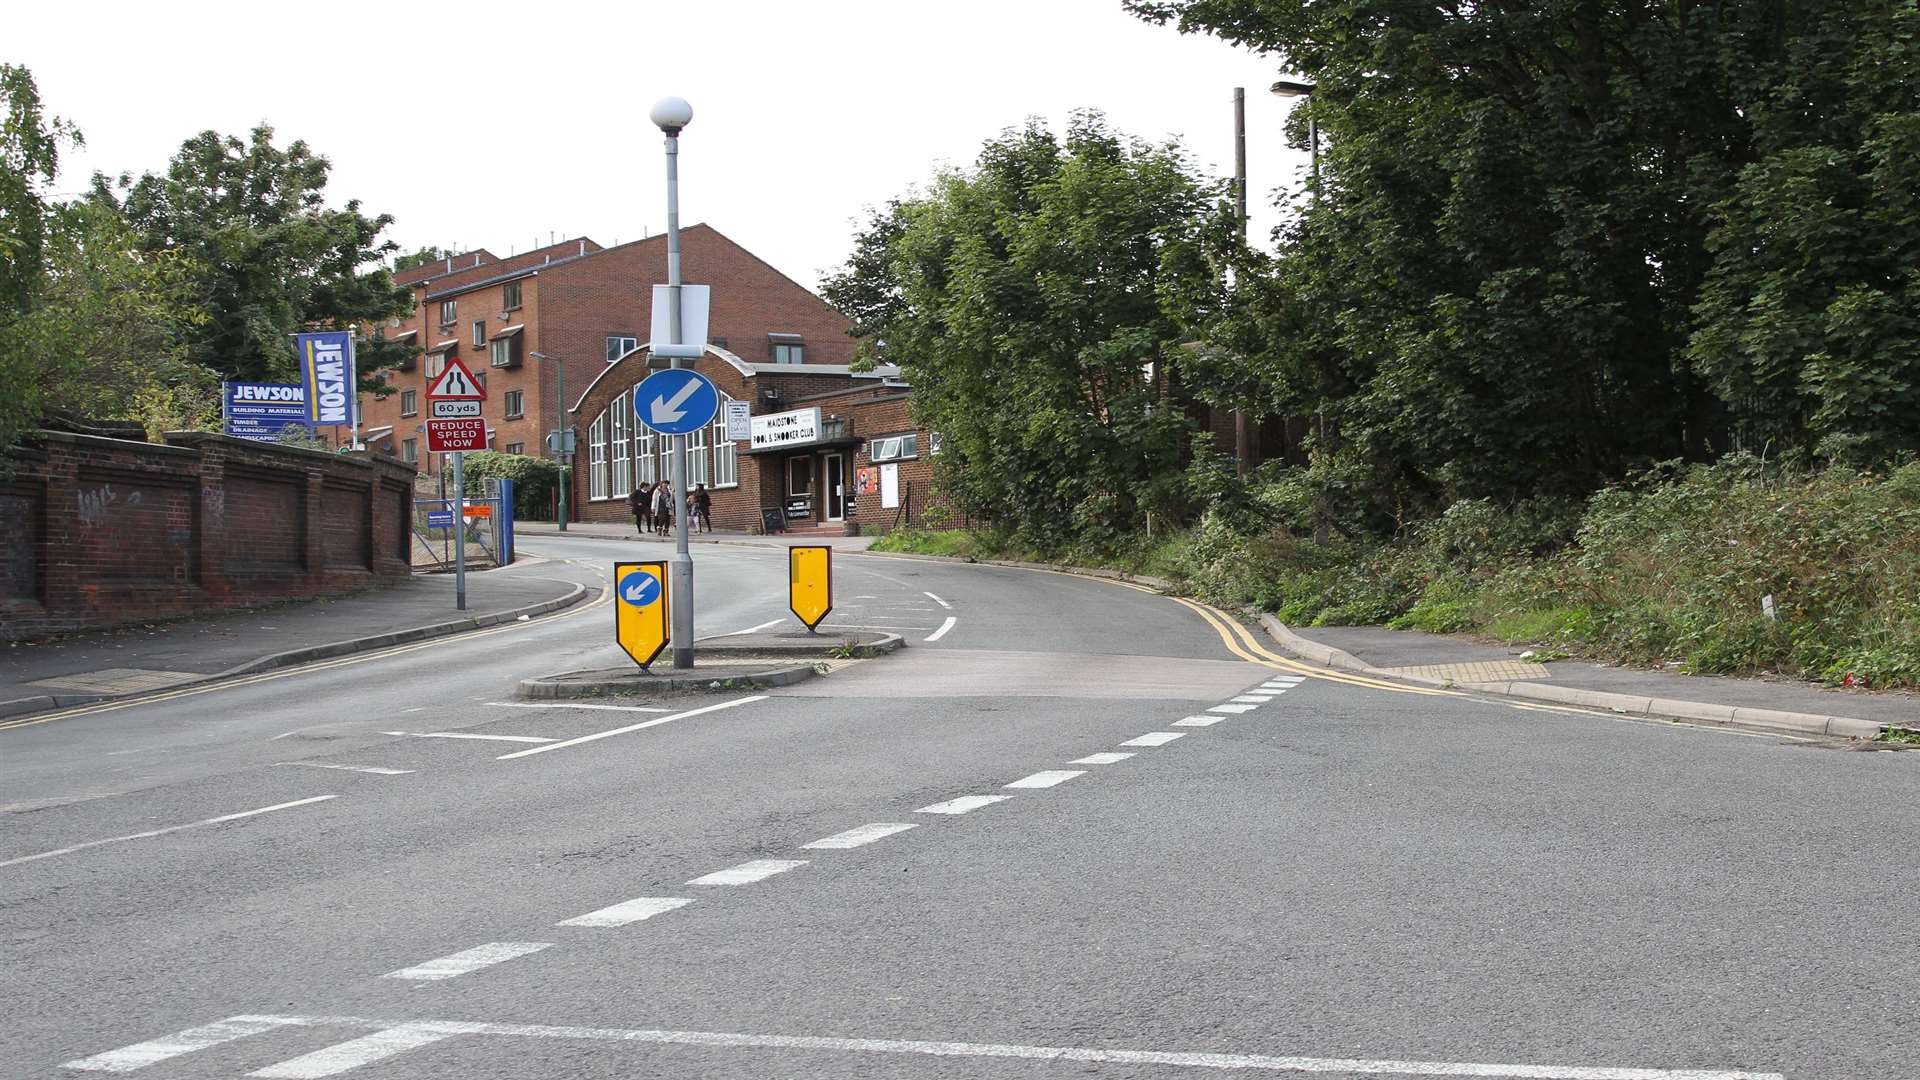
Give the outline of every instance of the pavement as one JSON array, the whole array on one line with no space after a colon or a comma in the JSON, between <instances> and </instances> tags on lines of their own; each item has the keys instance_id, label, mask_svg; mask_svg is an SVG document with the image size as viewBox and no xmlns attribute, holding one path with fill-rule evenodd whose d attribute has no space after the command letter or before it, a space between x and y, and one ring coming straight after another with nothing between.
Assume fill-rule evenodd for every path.
<instances>
[{"instance_id":1,"label":"pavement","mask_svg":"<svg viewBox=\"0 0 1920 1080\"><path fill-rule=\"evenodd\" d=\"M9 988L0 1077L268 1078L592 1080L633 1077L1173 1080L1214 1075L1592 1080L1902 1080L1920 1059L1920 940L1910 930L1920 871L1908 845L1920 754L1563 709L1368 679L1268 655L1221 613L1120 583L1029 570L835 553L833 626L901 634L909 647L785 689L613 703L516 701L517 679L617 659L605 595L552 616L170 696L75 709L0 733L0 964ZM787 622L784 555L763 545L697 549L696 633L710 640ZM523 539L549 575L601 587L619 548L585 537Z\"/></svg>"},{"instance_id":2,"label":"pavement","mask_svg":"<svg viewBox=\"0 0 1920 1080\"><path fill-rule=\"evenodd\" d=\"M1463 637L1369 627L1286 627L1289 633L1348 655L1375 673L1462 685L1510 688L1520 697L1528 690L1567 688L1605 693L1642 702L1691 703L1819 717L1849 717L1886 725L1920 727L1920 696L1907 693L1837 689L1797 680L1690 675L1674 672L1613 666L1575 660L1558 660L1543 664L1520 659L1526 646L1511 646Z\"/></svg>"},{"instance_id":3,"label":"pavement","mask_svg":"<svg viewBox=\"0 0 1920 1080\"><path fill-rule=\"evenodd\" d=\"M258 671L491 625L506 619L537 616L587 596L579 584L540 575L537 562L504 570L468 574L467 609L458 610L452 575L420 575L397 585L347 596L306 600L194 619L166 621L60 636L39 642L9 642L0 653L0 720L65 706L196 684L214 677Z\"/></svg>"},{"instance_id":4,"label":"pavement","mask_svg":"<svg viewBox=\"0 0 1920 1080\"><path fill-rule=\"evenodd\" d=\"M879 538L873 535L851 536L788 534L765 535L747 532L715 531L689 534L689 544L742 544L761 547L785 547L797 544L826 544L840 550L864 551ZM564 534L552 523L521 521L515 527L517 536L549 536L633 541L640 543L672 545L675 537L638 533L632 524L571 522Z\"/></svg>"}]
</instances>

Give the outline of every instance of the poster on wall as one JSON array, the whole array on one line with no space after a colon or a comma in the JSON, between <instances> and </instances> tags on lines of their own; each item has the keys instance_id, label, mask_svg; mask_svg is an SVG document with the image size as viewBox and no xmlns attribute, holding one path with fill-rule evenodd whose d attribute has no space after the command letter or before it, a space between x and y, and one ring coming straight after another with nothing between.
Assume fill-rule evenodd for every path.
<instances>
[{"instance_id":1,"label":"poster on wall","mask_svg":"<svg viewBox=\"0 0 1920 1080\"><path fill-rule=\"evenodd\" d=\"M874 466L866 466L856 469L855 476L855 490L857 495L872 495L877 493L879 489L879 468Z\"/></svg>"},{"instance_id":2,"label":"poster on wall","mask_svg":"<svg viewBox=\"0 0 1920 1080\"><path fill-rule=\"evenodd\" d=\"M888 463L880 466L880 484L881 504L883 508L895 508L899 506L898 464Z\"/></svg>"}]
</instances>

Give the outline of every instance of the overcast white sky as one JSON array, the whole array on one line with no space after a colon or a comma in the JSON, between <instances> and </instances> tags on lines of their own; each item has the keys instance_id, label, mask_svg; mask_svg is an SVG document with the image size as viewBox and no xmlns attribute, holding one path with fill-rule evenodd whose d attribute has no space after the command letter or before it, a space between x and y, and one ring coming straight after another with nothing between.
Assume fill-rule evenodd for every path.
<instances>
[{"instance_id":1,"label":"overcast white sky","mask_svg":"<svg viewBox=\"0 0 1920 1080\"><path fill-rule=\"evenodd\" d=\"M706 221L809 287L846 258L861 209L907 191L943 163L970 164L984 140L1034 114L1058 125L1073 108L1100 108L1120 130L1154 140L1179 136L1202 167L1222 177L1232 172L1232 88L1246 86L1254 236L1262 243L1276 221L1271 192L1301 183L1305 155L1281 146L1286 102L1266 90L1279 73L1274 60L1131 18L1116 0L892 0L443 3L21 3L8 12L0 59L32 68L49 112L77 122L88 145L67 155L57 191L81 191L91 171L160 170L182 140L204 128L237 135L264 118L282 143L300 137L333 162L330 202L354 198L397 219L389 234L408 250L426 244L488 248L500 255L578 233L610 245L665 229L662 141L645 116L655 98L674 93L691 101L696 117L681 139L682 224Z\"/></svg>"}]
</instances>

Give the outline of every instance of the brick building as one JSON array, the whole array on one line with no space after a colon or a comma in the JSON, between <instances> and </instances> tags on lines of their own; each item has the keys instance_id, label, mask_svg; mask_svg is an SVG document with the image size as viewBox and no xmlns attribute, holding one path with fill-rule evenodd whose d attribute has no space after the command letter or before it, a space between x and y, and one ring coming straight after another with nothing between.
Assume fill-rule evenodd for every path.
<instances>
[{"instance_id":1,"label":"brick building","mask_svg":"<svg viewBox=\"0 0 1920 1080\"><path fill-rule=\"evenodd\" d=\"M715 383L723 399L750 402L753 438L742 443L726 439L724 406L712 427L689 437L689 484L706 484L711 492L714 528L760 532L781 525L794 532L881 532L906 523L920 524L927 503L938 436L916 427L908 414L911 391L891 366L855 373L844 363L751 363L728 349L710 343L706 355L690 364ZM571 499L582 521L631 522L628 496L635 486L669 478L669 438L655 435L636 421L632 388L665 361L652 361L643 347L606 368L573 404L571 421L580 434Z\"/></svg>"},{"instance_id":2,"label":"brick building","mask_svg":"<svg viewBox=\"0 0 1920 1080\"><path fill-rule=\"evenodd\" d=\"M425 451L426 386L456 356L483 380L488 394L483 407L491 450L546 456L545 433L564 425L565 404L648 337L652 287L666 281L665 234L610 248L581 237L502 259L481 250L403 271L395 280L414 292L414 312L376 331L384 337L411 340L424 351L416 363L382 374L393 392L384 397L360 396L362 433L369 446L437 472L440 463ZM712 286L709 340L720 349L776 365L845 364L853 355L848 320L816 296L709 226L697 223L681 232L683 281Z\"/></svg>"}]
</instances>

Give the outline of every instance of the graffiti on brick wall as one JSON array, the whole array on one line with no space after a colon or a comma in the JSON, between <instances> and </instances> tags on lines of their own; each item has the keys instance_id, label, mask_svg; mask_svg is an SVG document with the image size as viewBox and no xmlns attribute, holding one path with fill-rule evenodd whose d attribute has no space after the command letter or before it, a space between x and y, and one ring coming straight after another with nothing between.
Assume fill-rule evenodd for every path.
<instances>
[{"instance_id":1,"label":"graffiti on brick wall","mask_svg":"<svg viewBox=\"0 0 1920 1080\"><path fill-rule=\"evenodd\" d=\"M130 493L124 500L120 500L110 484L104 484L98 487L83 489L78 493L78 516L81 523L90 527L104 522L116 504L129 508L140 505L142 494L137 491Z\"/></svg>"}]
</instances>

